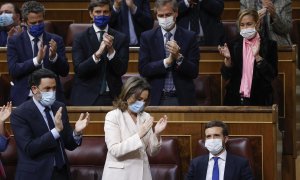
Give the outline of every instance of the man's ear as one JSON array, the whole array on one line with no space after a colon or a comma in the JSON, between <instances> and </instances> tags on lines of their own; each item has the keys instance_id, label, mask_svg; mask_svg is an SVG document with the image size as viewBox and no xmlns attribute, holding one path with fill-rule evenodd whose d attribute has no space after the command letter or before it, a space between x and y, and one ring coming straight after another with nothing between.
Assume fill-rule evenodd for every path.
<instances>
[{"instance_id":1,"label":"man's ear","mask_svg":"<svg viewBox=\"0 0 300 180\"><path fill-rule=\"evenodd\" d=\"M33 94L37 94L38 90L38 87L34 85L32 87L31 85L31 90Z\"/></svg>"},{"instance_id":2,"label":"man's ear","mask_svg":"<svg viewBox=\"0 0 300 180\"><path fill-rule=\"evenodd\" d=\"M230 137L226 136L224 138L225 144L226 144L229 138Z\"/></svg>"}]
</instances>

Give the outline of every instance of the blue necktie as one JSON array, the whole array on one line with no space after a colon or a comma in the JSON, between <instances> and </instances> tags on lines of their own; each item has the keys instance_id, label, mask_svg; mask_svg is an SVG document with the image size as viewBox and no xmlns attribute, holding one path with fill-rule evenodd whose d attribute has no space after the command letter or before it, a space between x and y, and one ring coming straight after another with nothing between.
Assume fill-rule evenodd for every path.
<instances>
[{"instance_id":1,"label":"blue necktie","mask_svg":"<svg viewBox=\"0 0 300 180\"><path fill-rule=\"evenodd\" d=\"M57 145L58 147L56 148L55 155L55 163L57 168L60 169L63 167L64 163L62 149L61 144L59 138L57 141ZM45 107L45 112L48 124L50 130L54 128L55 126L52 118L49 111L50 111L50 108L49 107Z\"/></svg>"},{"instance_id":2,"label":"blue necktie","mask_svg":"<svg viewBox=\"0 0 300 180\"><path fill-rule=\"evenodd\" d=\"M174 86L173 80L171 67L170 67L166 70L168 71L165 79L164 91L167 92L169 92L173 90ZM166 39L165 48L165 53L166 57L168 57L170 53L169 52L168 50L167 52L166 45L168 41L170 41L171 36L172 38L172 33L168 32L166 33L164 34L166 35L164 35Z\"/></svg>"},{"instance_id":3,"label":"blue necktie","mask_svg":"<svg viewBox=\"0 0 300 180\"><path fill-rule=\"evenodd\" d=\"M212 180L219 180L219 172L218 161L219 157L213 157L214 161L213 172L212 176Z\"/></svg>"}]
</instances>

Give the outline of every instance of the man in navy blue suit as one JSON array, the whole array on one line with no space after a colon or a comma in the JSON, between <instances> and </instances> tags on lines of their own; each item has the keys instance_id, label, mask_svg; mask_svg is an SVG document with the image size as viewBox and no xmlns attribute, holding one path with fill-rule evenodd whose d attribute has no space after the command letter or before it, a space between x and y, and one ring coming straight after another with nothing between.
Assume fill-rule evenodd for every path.
<instances>
[{"instance_id":1,"label":"man in navy blue suit","mask_svg":"<svg viewBox=\"0 0 300 180\"><path fill-rule=\"evenodd\" d=\"M56 86L56 75L50 70L43 68L33 72L29 78L29 83L33 96L31 99L18 106L11 114L11 127L13 131L17 146L18 158L18 162L16 170L15 179L22 180L22 179L39 180L45 180L56 179L63 180L70 179L68 160L64 149L72 150L81 145L82 137L82 132L87 126L89 122L89 113L86 113L86 116L82 113L75 125L74 131L71 127L68 118L67 110L64 104L56 100L55 94Z\"/></svg>"},{"instance_id":2,"label":"man in navy blue suit","mask_svg":"<svg viewBox=\"0 0 300 180\"><path fill-rule=\"evenodd\" d=\"M65 54L65 49L62 38L56 35L48 33L44 31L45 24L44 23L44 17L45 11L43 5L35 1L28 1L23 4L22 9L22 15L27 27L27 30L18 35L9 38L7 46L7 52L9 73L12 78L11 97L12 102L14 106L18 106L32 96L30 89L27 84L29 75L36 69L45 68L52 70L57 76L57 99L64 101L63 91L59 80L59 76L67 76L69 71L69 66Z\"/></svg>"},{"instance_id":3,"label":"man in navy blue suit","mask_svg":"<svg viewBox=\"0 0 300 180\"><path fill-rule=\"evenodd\" d=\"M254 178L248 160L242 157L231 154L225 150L225 144L228 139L228 129L226 124L221 121L211 121L206 124L205 129L205 135L206 139L205 142L205 147L211 152L207 155L200 156L195 158L191 161L188 173L185 180L248 180L253 180Z\"/></svg>"},{"instance_id":4,"label":"man in navy blue suit","mask_svg":"<svg viewBox=\"0 0 300 180\"><path fill-rule=\"evenodd\" d=\"M197 33L197 38L199 42L199 45L206 46L214 46L222 44L225 42L225 33L223 25L221 21L221 16L224 9L224 0L177 0L179 4L179 14L177 19L178 25L184 28L188 29Z\"/></svg>"},{"instance_id":5,"label":"man in navy blue suit","mask_svg":"<svg viewBox=\"0 0 300 180\"><path fill-rule=\"evenodd\" d=\"M139 44L139 40L141 33L152 28L153 28L153 20L150 8L149 0L113 0L113 9L110 23L111 27L115 29L128 35L129 41L129 45L132 46L138 46Z\"/></svg>"},{"instance_id":6,"label":"man in navy blue suit","mask_svg":"<svg viewBox=\"0 0 300 180\"><path fill-rule=\"evenodd\" d=\"M140 41L139 62L139 72L142 76L146 77L151 86L153 92L152 95L150 105L174 106L175 105L196 105L195 94L195 87L193 81L193 79L197 77L199 72L199 55L200 55L195 33L187 30L176 25L176 19L178 15L178 6L176 0L157 0L155 4L156 14L160 27L142 33Z\"/></svg>"},{"instance_id":7,"label":"man in navy blue suit","mask_svg":"<svg viewBox=\"0 0 300 180\"><path fill-rule=\"evenodd\" d=\"M72 52L75 75L71 97L71 101L72 105L87 106L111 106L113 99L117 97L121 91L122 83L121 76L126 73L128 64L129 54L129 49L128 40L124 34L115 30L108 25L111 17L112 5L110 4L110 0L95 0L90 3L88 8L90 17L93 19L93 24L86 30L76 36L73 43Z\"/></svg>"}]
</instances>

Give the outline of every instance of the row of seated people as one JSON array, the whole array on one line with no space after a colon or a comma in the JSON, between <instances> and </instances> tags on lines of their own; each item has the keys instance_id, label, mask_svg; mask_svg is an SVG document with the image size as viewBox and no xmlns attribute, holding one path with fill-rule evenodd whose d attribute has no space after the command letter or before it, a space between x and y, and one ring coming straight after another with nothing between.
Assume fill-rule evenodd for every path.
<instances>
[{"instance_id":1,"label":"row of seated people","mask_svg":"<svg viewBox=\"0 0 300 180\"><path fill-rule=\"evenodd\" d=\"M101 179L106 158L107 150L106 144L103 136L87 136L83 138L82 145L77 148L73 151L66 151L70 165L71 175L71 179L76 180L90 180ZM159 154L153 157L149 157L152 178L156 180L177 180L184 179L181 177L185 176L186 172L182 172L182 165L180 154L179 142L176 138L166 137L162 137L162 145ZM226 144L226 150L233 154L244 157L249 160L250 166L254 174L257 176L261 173L255 165L255 161L260 161L255 157L251 143L248 138L239 138L230 138ZM12 135L6 151L2 152L0 157L5 169L7 180L11 180L14 179L15 172L18 159L17 154L16 143ZM194 151L194 157L201 155L208 154L208 153L203 140L199 140ZM256 178L261 180L261 177Z\"/></svg>"}]
</instances>

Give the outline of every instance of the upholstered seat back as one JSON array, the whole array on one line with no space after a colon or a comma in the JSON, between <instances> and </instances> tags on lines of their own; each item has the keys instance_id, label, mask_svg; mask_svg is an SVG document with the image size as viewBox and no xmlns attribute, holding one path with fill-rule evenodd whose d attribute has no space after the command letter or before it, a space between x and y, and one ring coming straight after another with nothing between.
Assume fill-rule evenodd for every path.
<instances>
[{"instance_id":1,"label":"upholstered seat back","mask_svg":"<svg viewBox=\"0 0 300 180\"><path fill-rule=\"evenodd\" d=\"M164 137L160 152L155 156L153 157L149 157L149 160L151 169L152 179L155 180L179 180L181 176L181 170L180 172L181 166L181 161L179 153L178 143L176 139Z\"/></svg>"},{"instance_id":2,"label":"upholstered seat back","mask_svg":"<svg viewBox=\"0 0 300 180\"><path fill-rule=\"evenodd\" d=\"M66 39L66 46L72 46L73 40L75 35L82 32L86 30L87 28L92 26L91 24L87 23L80 24L74 23L75 24L70 24L69 27Z\"/></svg>"}]
</instances>

